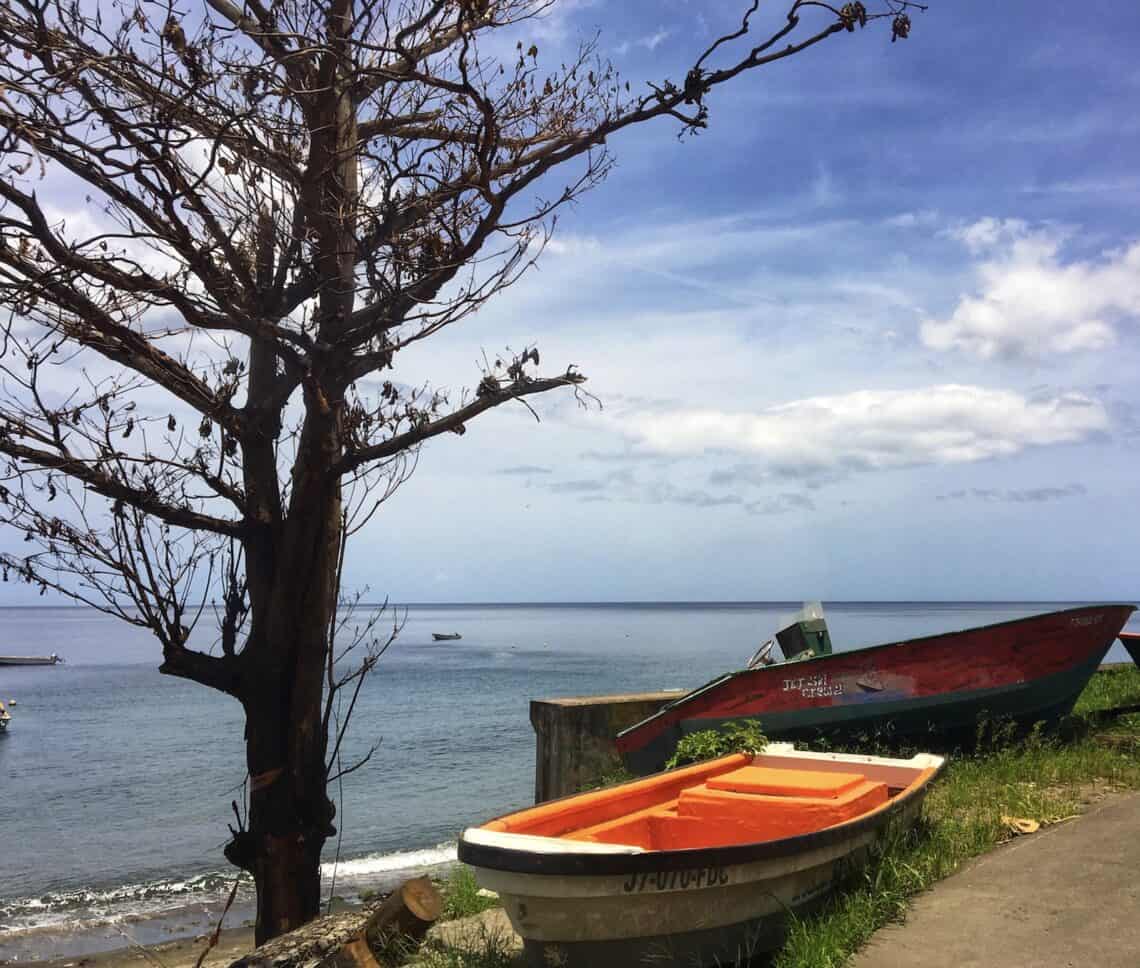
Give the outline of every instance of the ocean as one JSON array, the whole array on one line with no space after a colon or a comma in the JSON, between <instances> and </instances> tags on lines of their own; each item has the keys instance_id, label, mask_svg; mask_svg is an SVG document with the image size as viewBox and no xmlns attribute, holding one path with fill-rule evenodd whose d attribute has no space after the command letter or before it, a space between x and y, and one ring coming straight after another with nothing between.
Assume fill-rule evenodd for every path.
<instances>
[{"instance_id":1,"label":"ocean","mask_svg":"<svg viewBox=\"0 0 1140 968\"><path fill-rule=\"evenodd\" d=\"M0 961L67 956L206 933L217 917L235 876L220 854L244 776L241 708L230 698L158 673L158 647L145 632L86 608L0 608L1 653L59 653L67 663L52 667L0 667L0 701L15 700L10 728L0 738ZM441 869L454 860L456 836L463 827L532 802L535 746L527 709L532 698L693 687L743 663L801 603L692 604L408 605L402 630L362 690L342 759L346 765L378 741L373 759L334 790L341 836L327 845L323 875L326 891L351 900L367 889L384 889L415 872ZM824 603L836 650L998 622L1065 606L1050 603ZM251 917L252 889L243 885L225 926L236 926ZM461 632L460 641L432 642L432 632ZM1118 643L1108 660L1128 660Z\"/></svg>"}]
</instances>

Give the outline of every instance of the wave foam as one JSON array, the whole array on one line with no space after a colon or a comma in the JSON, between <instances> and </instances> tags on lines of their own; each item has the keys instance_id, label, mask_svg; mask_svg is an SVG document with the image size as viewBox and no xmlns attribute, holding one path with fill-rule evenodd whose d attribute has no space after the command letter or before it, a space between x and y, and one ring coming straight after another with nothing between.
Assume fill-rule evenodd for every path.
<instances>
[{"instance_id":1,"label":"wave foam","mask_svg":"<svg viewBox=\"0 0 1140 968\"><path fill-rule=\"evenodd\" d=\"M223 902L233 883L234 871L216 871L183 878L171 878L99 889L92 888L44 893L35 897L0 899L0 937L65 927L73 931L91 930L99 926L146 919L169 917L190 906L211 907ZM398 880L397 875L448 865L456 861L456 842L449 842L422 849L375 854L323 863L321 867L322 880L326 888L335 874L338 894L351 896L356 890L389 886ZM253 898L253 885L247 879L239 890L239 897Z\"/></svg>"},{"instance_id":2,"label":"wave foam","mask_svg":"<svg viewBox=\"0 0 1140 968\"><path fill-rule=\"evenodd\" d=\"M370 855L356 859L342 860L335 866L337 880L348 881L369 878L375 875L434 867L455 862L457 858L457 843L449 842L433 847L407 851ZM322 879L333 877L334 864L328 861L321 866Z\"/></svg>"}]
</instances>

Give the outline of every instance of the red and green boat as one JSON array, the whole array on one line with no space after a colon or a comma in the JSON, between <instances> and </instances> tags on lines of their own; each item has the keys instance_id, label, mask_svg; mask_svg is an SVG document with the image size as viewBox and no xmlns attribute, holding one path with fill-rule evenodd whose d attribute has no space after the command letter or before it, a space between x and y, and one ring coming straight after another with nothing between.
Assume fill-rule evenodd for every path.
<instances>
[{"instance_id":1,"label":"red and green boat","mask_svg":"<svg viewBox=\"0 0 1140 968\"><path fill-rule=\"evenodd\" d=\"M1122 632L1119 637L1125 648L1135 664L1140 667L1140 633L1130 633Z\"/></svg>"},{"instance_id":2,"label":"red and green boat","mask_svg":"<svg viewBox=\"0 0 1140 968\"><path fill-rule=\"evenodd\" d=\"M790 661L752 667L723 675L664 707L654 715L617 734L617 746L629 768L639 774L660 770L683 735L743 719L758 719L768 737L807 738L823 733L871 733L886 729L899 738L936 734L973 735L981 716L1029 724L1054 721L1067 714L1135 609L1132 605L1108 604L1074 608L972 629L832 654L822 619L801 623L777 637L787 654L790 640L808 647Z\"/></svg>"}]
</instances>

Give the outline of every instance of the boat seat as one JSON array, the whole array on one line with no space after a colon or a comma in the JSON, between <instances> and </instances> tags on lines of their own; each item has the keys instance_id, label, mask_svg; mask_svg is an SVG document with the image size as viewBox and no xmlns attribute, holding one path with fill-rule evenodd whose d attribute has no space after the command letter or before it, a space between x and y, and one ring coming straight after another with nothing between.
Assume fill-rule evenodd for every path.
<instances>
[{"instance_id":1,"label":"boat seat","mask_svg":"<svg viewBox=\"0 0 1140 968\"><path fill-rule=\"evenodd\" d=\"M664 804L660 804L580 829L564 835L564 839L604 843L630 844L649 849L653 847L652 829L649 818L671 810L675 813L677 800Z\"/></svg>"},{"instance_id":2,"label":"boat seat","mask_svg":"<svg viewBox=\"0 0 1140 968\"><path fill-rule=\"evenodd\" d=\"M706 780L707 789L751 794L836 799L867 781L862 774L785 769L757 766L748 766Z\"/></svg>"},{"instance_id":3,"label":"boat seat","mask_svg":"<svg viewBox=\"0 0 1140 968\"><path fill-rule=\"evenodd\" d=\"M810 832L851 820L886 803L890 797L886 783L869 781L863 775L767 770L761 772L788 774L783 780L754 775L734 778L729 774L681 792L677 807L678 818L698 821L703 824L727 824L748 828L756 832L758 840L776 839Z\"/></svg>"}]
</instances>

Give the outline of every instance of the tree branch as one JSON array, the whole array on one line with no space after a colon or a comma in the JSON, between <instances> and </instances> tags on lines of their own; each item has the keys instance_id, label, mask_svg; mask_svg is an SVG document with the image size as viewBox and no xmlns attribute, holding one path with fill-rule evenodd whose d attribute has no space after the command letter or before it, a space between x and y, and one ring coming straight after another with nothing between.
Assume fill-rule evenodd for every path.
<instances>
[{"instance_id":1,"label":"tree branch","mask_svg":"<svg viewBox=\"0 0 1140 968\"><path fill-rule=\"evenodd\" d=\"M23 445L13 439L13 426L10 420L8 425L0 429L0 452L43 469L57 471L77 480L93 491L114 501L120 501L175 526L237 537L243 535L247 529L243 522L218 518L195 511L188 507L177 507L164 503L157 495L134 488L87 462L65 453L52 453Z\"/></svg>"},{"instance_id":2,"label":"tree branch","mask_svg":"<svg viewBox=\"0 0 1140 968\"><path fill-rule=\"evenodd\" d=\"M426 422L419 426L375 445L348 452L333 469L333 473L342 475L368 463L394 456L438 435L450 432L460 434L465 433L465 424L480 414L509 401L563 387L580 385L587 378L569 371L561 377L540 379L520 379L490 392L485 392L470 403L446 416Z\"/></svg>"}]
</instances>

